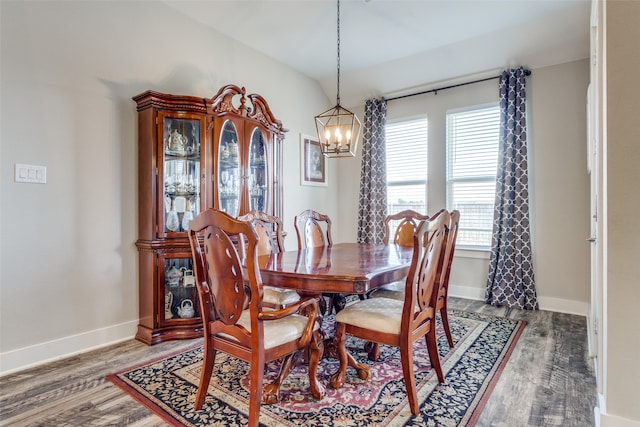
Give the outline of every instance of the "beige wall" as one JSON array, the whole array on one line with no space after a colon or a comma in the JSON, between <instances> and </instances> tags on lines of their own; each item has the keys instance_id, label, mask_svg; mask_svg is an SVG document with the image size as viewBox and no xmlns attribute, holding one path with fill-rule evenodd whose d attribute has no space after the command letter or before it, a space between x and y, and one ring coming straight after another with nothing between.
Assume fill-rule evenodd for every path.
<instances>
[{"instance_id":1,"label":"beige wall","mask_svg":"<svg viewBox=\"0 0 640 427\"><path fill-rule=\"evenodd\" d=\"M534 70L531 80L531 157L533 165L531 193L532 197L532 221L536 283L539 295L544 302L546 298L582 302L588 305L590 301L590 248L587 239L590 233L589 212L589 178L587 168L587 89L589 82L589 60L583 60Z\"/></svg>"},{"instance_id":2,"label":"beige wall","mask_svg":"<svg viewBox=\"0 0 640 427\"><path fill-rule=\"evenodd\" d=\"M604 238L605 251L604 306L604 352L602 360L604 372L603 385L604 394L602 426L640 426L640 394L637 389L640 382L640 365L637 361L640 353L640 342L638 328L638 307L640 303L640 223L637 219L640 211L639 171L640 157L640 85L635 81L640 71L640 50L638 43L640 39L640 1L606 1L604 12L604 57L605 65L604 88L604 146L605 206L604 219L606 228Z\"/></svg>"},{"instance_id":3,"label":"beige wall","mask_svg":"<svg viewBox=\"0 0 640 427\"><path fill-rule=\"evenodd\" d=\"M148 89L169 93L210 97L223 85L231 83L245 86L248 92L262 94L286 128L284 185L287 244L295 243L292 224L293 214L313 204L336 216L334 191L330 188L313 189L300 186L299 134L315 132L313 116L331 105L315 81L181 16L160 2L2 2L1 7L2 64L1 159L0 368L2 372L134 336L138 317L137 252L134 243L137 237L137 186L136 111L131 97ZM47 184L14 183L13 174L15 162L47 166Z\"/></svg>"},{"instance_id":4,"label":"beige wall","mask_svg":"<svg viewBox=\"0 0 640 427\"><path fill-rule=\"evenodd\" d=\"M589 80L589 60L584 60L536 69L527 80L529 122L531 216L535 278L541 308L582 314L586 315L590 301L589 248L586 240L589 235L589 181L587 173L586 97ZM497 79L482 83L388 102L388 121L427 115L429 122L429 181L428 186L429 212L434 212L445 206L445 137L445 119L447 110L498 102ZM452 268L451 287L452 295L483 299L488 268L488 253L459 251ZM340 217L339 240L354 240L357 235L357 208L359 171L347 162L340 165L339 179L343 184L339 198ZM354 110L362 117L363 107Z\"/></svg>"},{"instance_id":5,"label":"beige wall","mask_svg":"<svg viewBox=\"0 0 640 427\"><path fill-rule=\"evenodd\" d=\"M137 253L136 112L131 97L147 89L184 95L213 96L221 85L235 83L264 96L286 128L284 182L286 247L295 248L294 215L309 207L328 213L336 222L336 241L355 240L360 158L329 160L329 187L300 186L299 133L314 135L313 116L332 105L314 81L179 15L160 2L142 2L120 2L116 8L108 2L0 2L2 47L0 153L0 373L134 336L137 321ZM587 65L579 62L536 70L530 80L534 171L560 161L546 156L562 156L567 166L553 183L552 196L545 200L543 184L534 179L536 197L551 205L566 193L566 204L586 211L587 181L581 182L586 154L584 113ZM577 260L587 263L587 252L581 253L589 225L577 217L569 229L571 245L558 249L548 239L542 248L536 247L536 272L541 301L551 308L582 307L588 300L588 279ZM446 91L389 105L391 118L437 111L442 102L450 108L468 101L483 103L496 97L494 82L462 90ZM455 261L452 284L459 294L474 297L483 296L487 259L460 257ZM18 184L12 179L15 162L47 166L47 184ZM533 231L537 241L546 241L539 235L557 227L538 199L532 223L546 225ZM431 171L442 170L444 152L442 128L432 125L432 141L442 141L431 152ZM444 204L444 181L433 178L430 182L432 207ZM563 129L554 117L562 114L574 116ZM562 150L549 152L558 143L564 144ZM44 324L35 314L47 314ZM569 262L556 262L570 253ZM355 109L362 119L362 107Z\"/></svg>"}]
</instances>

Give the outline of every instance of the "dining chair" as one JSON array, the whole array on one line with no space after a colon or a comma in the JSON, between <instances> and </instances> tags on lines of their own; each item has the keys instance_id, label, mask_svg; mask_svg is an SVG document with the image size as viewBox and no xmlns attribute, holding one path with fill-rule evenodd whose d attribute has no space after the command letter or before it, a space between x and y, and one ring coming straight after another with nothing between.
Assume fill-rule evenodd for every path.
<instances>
[{"instance_id":1,"label":"dining chair","mask_svg":"<svg viewBox=\"0 0 640 427\"><path fill-rule=\"evenodd\" d=\"M310 247L329 246L333 244L331 232L332 223L329 216L310 209L307 209L294 217L294 226L297 234L298 248L303 249Z\"/></svg>"},{"instance_id":2,"label":"dining chair","mask_svg":"<svg viewBox=\"0 0 640 427\"><path fill-rule=\"evenodd\" d=\"M452 262L454 257L455 249L459 226L460 213L457 209L450 212L450 219L448 229L448 235L443 268L439 282L439 289L436 307L436 311L439 311L449 346L453 349L454 343L449 324L448 317L447 303L448 297L448 291Z\"/></svg>"},{"instance_id":3,"label":"dining chair","mask_svg":"<svg viewBox=\"0 0 640 427\"><path fill-rule=\"evenodd\" d=\"M384 244L395 244L406 247L413 246L413 237L421 221L430 219L429 215L422 214L413 210L404 210L395 214L388 215L384 220L385 234L383 241ZM405 279L386 284L372 291L370 295L395 297L401 299L403 298L404 286ZM430 218L434 218L446 209L441 209Z\"/></svg>"},{"instance_id":4,"label":"dining chair","mask_svg":"<svg viewBox=\"0 0 640 427\"><path fill-rule=\"evenodd\" d=\"M331 231L332 223L329 216L310 209L307 209L294 217L294 227L296 231L298 246L298 250L324 246L331 246L333 243ZM346 298L342 295L333 293L324 293L323 296L327 298L328 302L325 302L324 298L320 300L322 314L331 314L333 310L338 311L344 307Z\"/></svg>"},{"instance_id":5,"label":"dining chair","mask_svg":"<svg viewBox=\"0 0 640 427\"><path fill-rule=\"evenodd\" d=\"M346 349L346 340L349 335L373 342L399 347L404 379L411 411L415 415L419 415L419 405L414 374L413 349L414 342L425 336L431 366L436 372L439 381L444 383L444 377L438 353L435 320L435 307L438 294L437 280L443 267L444 253L448 231L449 213L445 211L432 220L421 221L414 235L414 248L411 265L405 284L404 301L390 298L372 298L352 303L336 314L336 329L334 341L337 347L340 364L339 370L331 376L331 385L337 389L343 386L346 376L347 367L351 366L356 369L360 378L364 380L369 379L370 373L368 365L358 363Z\"/></svg>"},{"instance_id":6,"label":"dining chair","mask_svg":"<svg viewBox=\"0 0 640 427\"><path fill-rule=\"evenodd\" d=\"M410 209L408 210L404 210L394 214L386 215L384 222L385 230L384 243L388 244L392 243L404 246L413 246L413 237L418 226L421 221L428 220L429 216ZM390 237L393 229L393 238Z\"/></svg>"},{"instance_id":7,"label":"dining chair","mask_svg":"<svg viewBox=\"0 0 640 427\"><path fill-rule=\"evenodd\" d=\"M385 233L383 241L384 244L395 244L407 247L414 246L413 238L420 222L430 219L428 215L422 214L414 210L409 209L392 214L386 216L384 220ZM375 289L369 293L368 297L378 297L385 296L400 299L404 299L404 288L406 277L401 280L389 283ZM377 361L380 354L379 345L376 343L366 343L365 348L368 352L369 359L373 361Z\"/></svg>"},{"instance_id":8,"label":"dining chair","mask_svg":"<svg viewBox=\"0 0 640 427\"><path fill-rule=\"evenodd\" d=\"M308 350L310 391L315 399L323 399L326 389L317 379L317 369L323 346L316 319L318 314L318 302L316 298L303 298L296 303L279 310L267 309L263 304L263 290L258 261L259 236L253 224L235 219L220 210L207 209L190 222L188 235L192 252L204 332L204 347L203 366L194 406L195 410L202 410L211 377L217 352L221 351L248 362L250 385L248 426L258 426L261 403L273 403L279 400L278 391L281 384L270 384L263 388L264 371L267 363L277 359L285 358L281 366L280 378L285 378L291 368L293 357L301 350ZM244 264L236 247L239 238L246 242L246 256Z\"/></svg>"},{"instance_id":9,"label":"dining chair","mask_svg":"<svg viewBox=\"0 0 640 427\"><path fill-rule=\"evenodd\" d=\"M259 238L257 252L259 257L265 257L269 255L275 255L285 251L284 243L283 228L282 221L278 218L260 211L250 211L244 215L237 217L240 221L251 222L254 226ZM300 296L295 290L276 287L263 284L263 305L273 308L283 308L300 300ZM243 251L246 246L246 244L242 246Z\"/></svg>"},{"instance_id":10,"label":"dining chair","mask_svg":"<svg viewBox=\"0 0 640 427\"><path fill-rule=\"evenodd\" d=\"M447 306L448 290L451 267L454 256L457 237L458 233L460 214L459 210L453 210L449 215L450 220L447 225L448 235L445 250L443 268L438 279L438 297L436 307L436 311L441 313L440 314L448 344L451 348L455 347L449 324ZM380 288L370 294L372 298L383 297L396 299L400 300L404 299L404 290L395 283ZM370 356L371 360L377 360L379 352L375 347L370 350ZM434 219L444 211L444 209L434 214L430 219Z\"/></svg>"},{"instance_id":11,"label":"dining chair","mask_svg":"<svg viewBox=\"0 0 640 427\"><path fill-rule=\"evenodd\" d=\"M406 247L413 246L413 237L421 221L428 220L429 216L413 210L404 210L397 213L388 215L384 220L385 234L383 241L384 244L395 244ZM397 291L404 289L404 280L405 279L387 284L375 290L381 292L384 290ZM393 238L390 237L393 231Z\"/></svg>"}]
</instances>

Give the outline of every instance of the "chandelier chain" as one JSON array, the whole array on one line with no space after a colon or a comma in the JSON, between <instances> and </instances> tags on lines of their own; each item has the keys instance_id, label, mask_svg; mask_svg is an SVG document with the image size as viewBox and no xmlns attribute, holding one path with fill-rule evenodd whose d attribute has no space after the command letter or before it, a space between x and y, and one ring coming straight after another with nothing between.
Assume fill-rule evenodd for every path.
<instances>
[{"instance_id":1,"label":"chandelier chain","mask_svg":"<svg viewBox=\"0 0 640 427\"><path fill-rule=\"evenodd\" d=\"M337 97L337 101L336 103L339 107L340 103L340 0L337 0Z\"/></svg>"},{"instance_id":2,"label":"chandelier chain","mask_svg":"<svg viewBox=\"0 0 640 427\"><path fill-rule=\"evenodd\" d=\"M323 155L328 158L339 157L354 157L356 152L360 133L361 123L355 114L340 105L340 49L341 45L340 28L340 0L337 0L337 15L336 19L337 39L337 78L336 105L332 108L316 116L315 115L316 128L321 149Z\"/></svg>"}]
</instances>

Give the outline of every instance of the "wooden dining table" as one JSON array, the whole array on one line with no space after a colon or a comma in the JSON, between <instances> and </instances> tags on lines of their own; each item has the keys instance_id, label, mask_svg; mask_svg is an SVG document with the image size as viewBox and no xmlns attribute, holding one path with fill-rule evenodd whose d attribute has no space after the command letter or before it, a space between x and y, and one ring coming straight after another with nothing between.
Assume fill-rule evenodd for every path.
<instances>
[{"instance_id":1,"label":"wooden dining table","mask_svg":"<svg viewBox=\"0 0 640 427\"><path fill-rule=\"evenodd\" d=\"M414 248L392 244L340 243L335 245L309 248L282 252L274 255L266 255L259 258L262 281L270 286L294 289L302 295L319 296L324 293L347 294L356 294L363 295L383 285L403 279L408 273ZM282 380L287 376L294 362L289 358L283 361L280 373L274 382L265 388L265 403L274 403L278 401L279 391ZM349 365L356 369L361 379L367 379L369 375L368 366L358 363L349 355ZM326 337L324 345L325 357L337 357L332 337Z\"/></svg>"},{"instance_id":2,"label":"wooden dining table","mask_svg":"<svg viewBox=\"0 0 640 427\"><path fill-rule=\"evenodd\" d=\"M294 289L303 294L319 295L323 293L364 294L385 284L403 279L408 273L414 248L391 244L339 243L332 245L287 251L259 259L262 281L271 286Z\"/></svg>"}]
</instances>

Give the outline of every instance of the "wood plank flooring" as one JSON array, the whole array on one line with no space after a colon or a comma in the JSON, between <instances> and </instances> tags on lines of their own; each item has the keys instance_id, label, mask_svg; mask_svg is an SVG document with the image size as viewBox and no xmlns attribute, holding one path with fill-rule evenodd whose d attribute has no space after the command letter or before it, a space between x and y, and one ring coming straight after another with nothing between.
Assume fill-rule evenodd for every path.
<instances>
[{"instance_id":1,"label":"wood plank flooring","mask_svg":"<svg viewBox=\"0 0 640 427\"><path fill-rule=\"evenodd\" d=\"M476 426L481 427L517 427L540 426L587 427L594 426L593 408L596 404L596 385L592 360L588 358L586 321L584 317L544 311L523 311L489 306L479 301L450 298L449 307L458 309L527 320L528 324L515 349ZM192 345L196 340L166 342L150 347L134 340L51 363L0 378L0 426L125 426L148 427L166 425L163 421L105 379L105 375L133 365Z\"/></svg>"}]
</instances>

